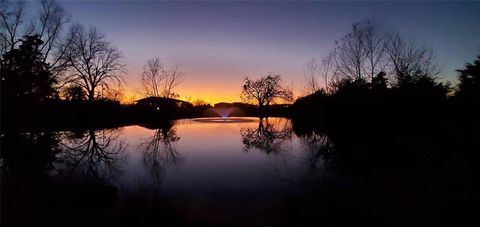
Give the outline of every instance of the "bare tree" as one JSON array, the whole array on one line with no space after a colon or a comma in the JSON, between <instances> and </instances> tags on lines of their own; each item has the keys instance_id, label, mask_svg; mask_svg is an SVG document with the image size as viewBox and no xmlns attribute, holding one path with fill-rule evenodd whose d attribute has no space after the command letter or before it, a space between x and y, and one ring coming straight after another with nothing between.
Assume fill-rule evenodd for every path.
<instances>
[{"instance_id":1,"label":"bare tree","mask_svg":"<svg viewBox=\"0 0 480 227\"><path fill-rule=\"evenodd\" d=\"M397 34L391 35L381 30L377 24L373 21L368 20L364 22L354 24L351 32L340 40L335 42L336 46L334 50L322 60L321 67L318 67L320 75L325 79L326 91L331 91L330 85L335 84L341 84L343 79L358 80L360 79L366 82L376 83L380 80L387 82L385 77L387 72L394 76L395 81L391 84L406 82L426 76L432 77L438 74L438 70L434 62L434 56L432 51L425 47L418 47L412 42L406 41ZM312 87L312 80L307 81L307 86ZM318 79L314 82L318 83Z\"/></svg>"},{"instance_id":2,"label":"bare tree","mask_svg":"<svg viewBox=\"0 0 480 227\"><path fill-rule=\"evenodd\" d=\"M24 27L25 11L25 1L17 1L1 0L0 5L0 45L0 50L2 55L8 51L13 50L17 45L20 41L20 38L33 32L33 27L30 27L27 32Z\"/></svg>"},{"instance_id":3,"label":"bare tree","mask_svg":"<svg viewBox=\"0 0 480 227\"><path fill-rule=\"evenodd\" d=\"M180 66L176 64L165 74L165 79L163 93L163 97L168 98L176 98L180 96L178 94L174 92L174 90L177 86L183 82L183 79L185 75L185 73L180 70Z\"/></svg>"},{"instance_id":4,"label":"bare tree","mask_svg":"<svg viewBox=\"0 0 480 227\"><path fill-rule=\"evenodd\" d=\"M39 46L39 50L43 55L43 62L48 64L48 69L57 80L60 73L65 71L67 62L64 56L70 41L67 36L63 35L63 30L70 20L70 16L56 0L43 0L39 1L39 5L40 10L38 14L31 13L31 18L27 17L27 12L23 9L28 8L24 1L14 1L2 0L0 4L0 53L2 54L16 47L22 37L36 34L44 42ZM30 20L30 24L25 22Z\"/></svg>"},{"instance_id":5,"label":"bare tree","mask_svg":"<svg viewBox=\"0 0 480 227\"><path fill-rule=\"evenodd\" d=\"M354 24L351 32L339 41L337 41L335 50L331 53L334 57L335 66L337 71L337 75L348 79L373 79L376 75L384 70L388 63L388 59L385 57L386 39L385 32L381 31L374 21L369 20L364 22Z\"/></svg>"},{"instance_id":6,"label":"bare tree","mask_svg":"<svg viewBox=\"0 0 480 227\"><path fill-rule=\"evenodd\" d=\"M147 64L143 66L143 71L140 77L140 81L144 95L149 96L169 98L176 98L179 96L173 91L177 86L182 83L185 73L181 71L179 65L174 65L170 70L166 70L163 62L158 58L148 59Z\"/></svg>"},{"instance_id":7,"label":"bare tree","mask_svg":"<svg viewBox=\"0 0 480 227\"><path fill-rule=\"evenodd\" d=\"M122 76L125 72L125 66L123 63L123 58L119 50L112 46L106 39L104 35L99 32L96 28L92 27L86 31L80 26L76 26L71 30L72 40L68 50L68 57L71 70L71 82L80 86L86 91L89 101L93 101L96 95L97 88L101 87L105 89L109 89L111 85L121 86L122 82Z\"/></svg>"},{"instance_id":8,"label":"bare tree","mask_svg":"<svg viewBox=\"0 0 480 227\"><path fill-rule=\"evenodd\" d=\"M388 44L386 48L387 53L392 66L391 72L395 74L397 84L420 78L425 76L432 77L436 76L439 72L437 67L434 63L434 55L432 50L423 46L418 47L412 42L407 41L401 38L401 37L398 33L389 37Z\"/></svg>"},{"instance_id":9,"label":"bare tree","mask_svg":"<svg viewBox=\"0 0 480 227\"><path fill-rule=\"evenodd\" d=\"M252 80L247 77L244 79L244 83L242 92L241 96L242 100L247 102L254 101L256 102L259 108L260 113L262 114L265 107L279 99L283 100L288 102L293 100L293 94L291 90L281 86L280 84L281 80L281 76L277 74L268 74L268 75L257 80Z\"/></svg>"},{"instance_id":10,"label":"bare tree","mask_svg":"<svg viewBox=\"0 0 480 227\"><path fill-rule=\"evenodd\" d=\"M331 85L331 81L337 74L338 69L335 64L335 56L333 51L326 56L322 58L320 63L317 63L315 59L313 59L306 63L304 67L305 87L307 94L312 94L316 92L321 90L327 93L331 90L330 85ZM320 81L323 79L323 82Z\"/></svg>"},{"instance_id":11,"label":"bare tree","mask_svg":"<svg viewBox=\"0 0 480 227\"><path fill-rule=\"evenodd\" d=\"M149 96L160 97L162 93L162 87L163 89L162 83L164 79L165 75L164 65L159 58L148 59L147 63L143 67L143 71L140 78L141 82L142 90L145 96Z\"/></svg>"},{"instance_id":12,"label":"bare tree","mask_svg":"<svg viewBox=\"0 0 480 227\"><path fill-rule=\"evenodd\" d=\"M324 89L326 93L328 93L332 91L331 87L332 81L336 76L338 72L338 71L337 67L335 67L335 57L332 52L326 56L322 58L321 63L320 71L319 73L322 78L323 76L324 82Z\"/></svg>"},{"instance_id":13,"label":"bare tree","mask_svg":"<svg viewBox=\"0 0 480 227\"><path fill-rule=\"evenodd\" d=\"M107 87L103 85L100 88L101 92L100 93L100 97L110 100L120 102L124 97L123 88L121 84L112 84Z\"/></svg>"},{"instance_id":14,"label":"bare tree","mask_svg":"<svg viewBox=\"0 0 480 227\"><path fill-rule=\"evenodd\" d=\"M362 67L366 57L364 50L361 43L359 39L361 36L358 30L356 25L353 26L353 31L347 35L339 41L336 41L336 47L334 51L335 59L335 63L340 75L344 78L353 79L357 79L362 78Z\"/></svg>"},{"instance_id":15,"label":"bare tree","mask_svg":"<svg viewBox=\"0 0 480 227\"><path fill-rule=\"evenodd\" d=\"M305 89L307 93L308 94L312 94L316 92L320 89L320 86L318 81L319 71L319 66L316 61L315 59L312 59L306 63L304 67L304 72L303 72L305 80Z\"/></svg>"},{"instance_id":16,"label":"bare tree","mask_svg":"<svg viewBox=\"0 0 480 227\"><path fill-rule=\"evenodd\" d=\"M63 30L70 20L70 15L54 0L40 0L41 7L38 19L38 24L35 26L36 32L44 42L40 49L44 56L43 62L49 63L49 69L55 77L66 70L68 61L65 57L66 51L71 42L71 40L69 36L62 35Z\"/></svg>"},{"instance_id":17,"label":"bare tree","mask_svg":"<svg viewBox=\"0 0 480 227\"><path fill-rule=\"evenodd\" d=\"M358 39L364 50L365 58L366 61L363 66L363 73L371 80L377 75L384 70L387 64L387 60L385 57L386 40L386 36L384 32L380 30L379 26L372 20L367 21L356 25L360 36Z\"/></svg>"}]
</instances>

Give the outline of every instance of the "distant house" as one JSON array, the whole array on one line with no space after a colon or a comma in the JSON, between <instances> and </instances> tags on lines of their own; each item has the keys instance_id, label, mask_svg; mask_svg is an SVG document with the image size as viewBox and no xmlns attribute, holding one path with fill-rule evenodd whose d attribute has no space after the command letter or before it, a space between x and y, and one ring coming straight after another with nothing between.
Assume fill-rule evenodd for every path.
<instances>
[{"instance_id":1,"label":"distant house","mask_svg":"<svg viewBox=\"0 0 480 227\"><path fill-rule=\"evenodd\" d=\"M135 101L134 104L137 105L141 106L150 107L157 110L170 109L182 109L189 108L193 106L191 103L184 101L176 99L171 98L155 97L148 97L146 98L140 99Z\"/></svg>"},{"instance_id":2,"label":"distant house","mask_svg":"<svg viewBox=\"0 0 480 227\"><path fill-rule=\"evenodd\" d=\"M232 103L220 102L215 104L214 103L214 108L230 108L234 107Z\"/></svg>"}]
</instances>

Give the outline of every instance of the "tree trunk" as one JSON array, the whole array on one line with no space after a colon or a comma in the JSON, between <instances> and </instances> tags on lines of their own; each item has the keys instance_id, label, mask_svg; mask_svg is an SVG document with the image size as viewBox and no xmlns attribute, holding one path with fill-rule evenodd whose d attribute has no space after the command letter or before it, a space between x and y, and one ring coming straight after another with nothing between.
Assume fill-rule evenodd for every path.
<instances>
[{"instance_id":1,"label":"tree trunk","mask_svg":"<svg viewBox=\"0 0 480 227\"><path fill-rule=\"evenodd\" d=\"M94 97L95 93L94 89L90 90L88 92L88 101L93 102L94 101Z\"/></svg>"},{"instance_id":2,"label":"tree trunk","mask_svg":"<svg viewBox=\"0 0 480 227\"><path fill-rule=\"evenodd\" d=\"M262 103L260 104L259 105L258 110L260 119L263 119L264 115L264 104Z\"/></svg>"}]
</instances>

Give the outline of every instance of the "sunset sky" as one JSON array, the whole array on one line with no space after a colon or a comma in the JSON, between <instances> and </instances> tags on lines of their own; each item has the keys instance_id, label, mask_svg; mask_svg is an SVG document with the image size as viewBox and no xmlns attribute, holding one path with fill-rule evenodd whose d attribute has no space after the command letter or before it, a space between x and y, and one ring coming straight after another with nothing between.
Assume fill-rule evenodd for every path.
<instances>
[{"instance_id":1,"label":"sunset sky","mask_svg":"<svg viewBox=\"0 0 480 227\"><path fill-rule=\"evenodd\" d=\"M387 30L396 31L420 44L425 44L435 50L442 72L440 77L452 81L456 76L455 70L463 66L465 62L471 62L480 52L480 2L270 2L234 2L230 1L212 2L198 1L194 2L126 1L90 1L86 2L64 1L63 5L72 16L72 20L87 26L93 25L100 29L115 46L120 49L125 57L128 71L126 78L126 93L127 99L139 91L138 78L142 67L148 58L160 57L166 65L179 64L186 74L185 81L177 89L181 99L202 99L210 103L239 101L243 76L259 77L269 72L281 74L286 85L293 87L296 95L301 95L304 81L302 70L305 62L313 58L319 59L332 49L335 41L349 32L353 23L369 19L374 19Z\"/></svg>"}]
</instances>

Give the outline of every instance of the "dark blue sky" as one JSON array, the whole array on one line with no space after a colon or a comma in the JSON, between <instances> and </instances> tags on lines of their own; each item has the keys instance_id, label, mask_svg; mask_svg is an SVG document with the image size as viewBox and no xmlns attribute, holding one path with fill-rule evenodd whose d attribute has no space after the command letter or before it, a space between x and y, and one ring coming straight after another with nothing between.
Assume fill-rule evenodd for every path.
<instances>
[{"instance_id":1,"label":"dark blue sky","mask_svg":"<svg viewBox=\"0 0 480 227\"><path fill-rule=\"evenodd\" d=\"M241 88L241 81L244 76L260 76L268 72L281 73L287 84L293 86L300 95L303 84L302 67L311 58L320 58L333 48L335 40L349 32L353 23L369 19L374 19L387 30L396 31L409 38L434 49L442 71L441 77L452 80L456 77L455 69L463 66L465 62L471 62L480 52L480 2L234 2L230 1L212 2L107 1L75 2L67 1L62 3L71 14L73 20L85 25L94 25L104 32L109 40L121 50L125 56L128 66L127 84L131 95L137 88L137 78L146 59L158 56L167 64L179 63L187 74L185 81L178 90L183 99L186 95L211 101L237 101Z\"/></svg>"}]
</instances>

